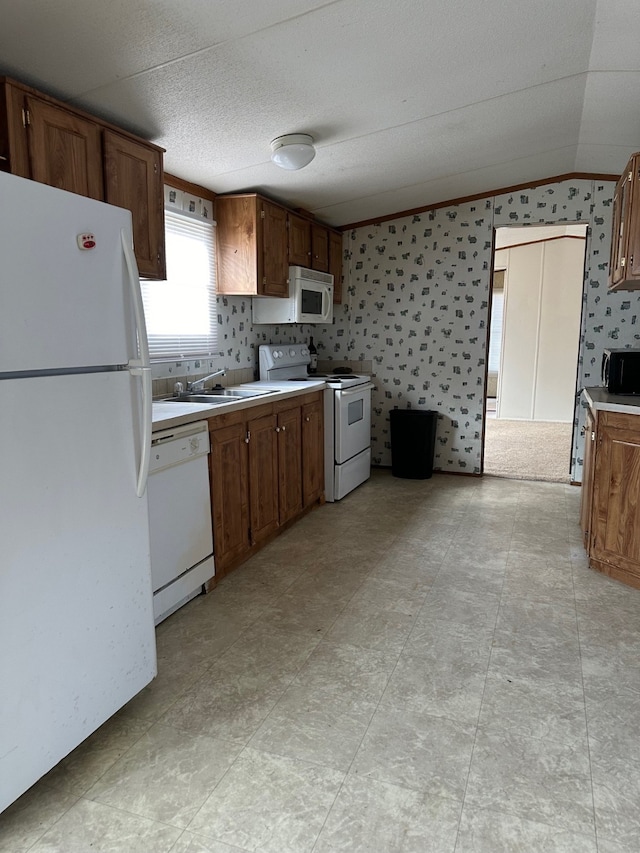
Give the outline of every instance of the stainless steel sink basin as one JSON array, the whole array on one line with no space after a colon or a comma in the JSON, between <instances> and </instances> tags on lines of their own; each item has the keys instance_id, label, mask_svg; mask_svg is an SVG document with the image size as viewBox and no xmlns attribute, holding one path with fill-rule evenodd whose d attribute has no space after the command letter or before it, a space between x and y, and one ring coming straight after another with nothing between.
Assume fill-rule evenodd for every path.
<instances>
[{"instance_id":1,"label":"stainless steel sink basin","mask_svg":"<svg viewBox=\"0 0 640 853\"><path fill-rule=\"evenodd\" d=\"M169 397L162 402L190 403L200 403L213 406L228 403L233 401L233 398L229 397L217 397L212 395L198 394L188 395L190 394L184 394L178 397Z\"/></svg>"},{"instance_id":2,"label":"stainless steel sink basin","mask_svg":"<svg viewBox=\"0 0 640 853\"><path fill-rule=\"evenodd\" d=\"M259 397L273 393L273 390L265 390L234 388L225 388L190 394L188 393L175 397L168 398L168 401L175 402L189 402L206 404L211 405L218 405L244 399Z\"/></svg>"},{"instance_id":3,"label":"stainless steel sink basin","mask_svg":"<svg viewBox=\"0 0 640 853\"><path fill-rule=\"evenodd\" d=\"M249 398L273 393L273 391L261 389L262 390L235 388L226 388L222 390L213 390L205 392L205 396L222 397Z\"/></svg>"}]
</instances>

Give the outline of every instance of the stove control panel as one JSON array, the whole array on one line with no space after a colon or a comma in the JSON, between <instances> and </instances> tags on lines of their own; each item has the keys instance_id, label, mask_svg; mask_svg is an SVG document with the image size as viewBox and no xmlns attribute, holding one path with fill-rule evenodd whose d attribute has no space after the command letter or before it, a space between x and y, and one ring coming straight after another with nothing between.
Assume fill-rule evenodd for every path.
<instances>
[{"instance_id":1,"label":"stove control panel","mask_svg":"<svg viewBox=\"0 0 640 853\"><path fill-rule=\"evenodd\" d=\"M307 366L310 362L310 356L308 348L306 344L264 344L259 346L259 366L261 379L263 374L275 368L302 368L301 374L306 374L306 370Z\"/></svg>"}]
</instances>

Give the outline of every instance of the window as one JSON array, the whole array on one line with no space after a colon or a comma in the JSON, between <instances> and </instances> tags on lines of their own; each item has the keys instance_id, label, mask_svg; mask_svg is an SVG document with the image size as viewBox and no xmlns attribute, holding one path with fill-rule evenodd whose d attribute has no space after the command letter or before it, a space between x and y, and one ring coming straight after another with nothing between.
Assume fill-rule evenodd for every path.
<instances>
[{"instance_id":1,"label":"window","mask_svg":"<svg viewBox=\"0 0 640 853\"><path fill-rule=\"evenodd\" d=\"M151 360L156 360L217 355L217 321L215 267L215 227L211 221L201 221L167 209L165 216L167 281L142 281L142 291Z\"/></svg>"}]
</instances>

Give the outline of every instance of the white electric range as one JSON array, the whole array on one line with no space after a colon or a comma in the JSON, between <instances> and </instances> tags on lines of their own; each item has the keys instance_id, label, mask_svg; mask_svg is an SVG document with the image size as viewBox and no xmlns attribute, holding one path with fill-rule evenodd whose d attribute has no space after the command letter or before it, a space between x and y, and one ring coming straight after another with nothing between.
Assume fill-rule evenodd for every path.
<instances>
[{"instance_id":1,"label":"white electric range","mask_svg":"<svg viewBox=\"0 0 640 853\"><path fill-rule=\"evenodd\" d=\"M311 358L306 344L270 344L259 346L259 359L260 381L281 384L288 382L324 381L328 386L324 394L324 424L325 496L327 501L338 501L370 477L371 462L371 392L374 387L369 376L347 372L324 374L307 374Z\"/></svg>"}]
</instances>

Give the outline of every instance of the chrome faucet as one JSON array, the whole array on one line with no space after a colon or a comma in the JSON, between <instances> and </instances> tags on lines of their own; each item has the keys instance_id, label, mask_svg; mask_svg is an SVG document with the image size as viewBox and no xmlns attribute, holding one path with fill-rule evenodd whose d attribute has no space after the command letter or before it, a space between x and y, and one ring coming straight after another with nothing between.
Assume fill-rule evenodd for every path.
<instances>
[{"instance_id":1,"label":"chrome faucet","mask_svg":"<svg viewBox=\"0 0 640 853\"><path fill-rule=\"evenodd\" d=\"M225 375L226 371L226 368L223 368L191 383L187 383L187 392L191 392L195 391L199 389L204 390L204 386L206 381L217 376Z\"/></svg>"}]
</instances>

